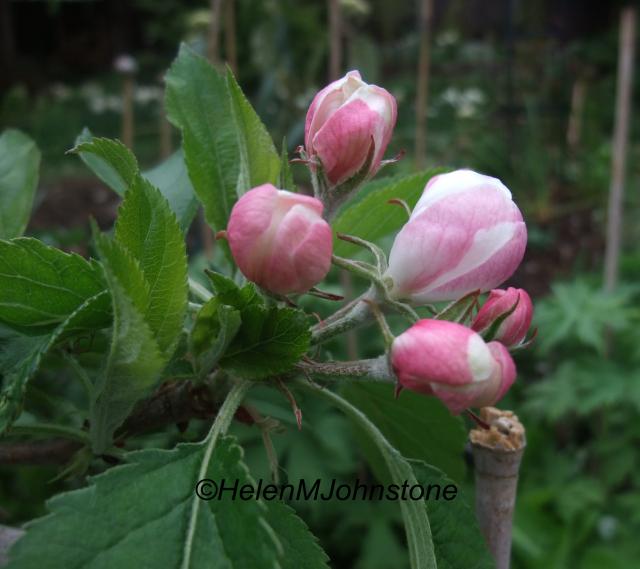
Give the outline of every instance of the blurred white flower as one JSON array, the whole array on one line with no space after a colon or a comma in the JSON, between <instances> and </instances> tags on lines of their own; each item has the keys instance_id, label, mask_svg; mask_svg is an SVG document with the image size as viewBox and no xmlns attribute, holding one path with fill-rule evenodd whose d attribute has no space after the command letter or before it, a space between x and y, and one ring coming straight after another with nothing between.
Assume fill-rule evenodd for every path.
<instances>
[{"instance_id":1,"label":"blurred white flower","mask_svg":"<svg viewBox=\"0 0 640 569\"><path fill-rule=\"evenodd\" d=\"M147 86L141 85L136 87L134 97L135 102L139 104L144 105L158 101L162 99L162 89L158 86L152 86L154 85Z\"/></svg>"},{"instance_id":2,"label":"blurred white flower","mask_svg":"<svg viewBox=\"0 0 640 569\"><path fill-rule=\"evenodd\" d=\"M486 99L485 94L479 88L475 87L464 89L459 89L455 87L449 87L440 96L441 100L455 109L457 116L461 118L470 118L476 115L479 109L484 103Z\"/></svg>"},{"instance_id":3,"label":"blurred white flower","mask_svg":"<svg viewBox=\"0 0 640 569\"><path fill-rule=\"evenodd\" d=\"M69 87L61 83L54 83L50 88L50 92L54 99L62 101L68 100L72 95L72 89Z\"/></svg>"}]
</instances>

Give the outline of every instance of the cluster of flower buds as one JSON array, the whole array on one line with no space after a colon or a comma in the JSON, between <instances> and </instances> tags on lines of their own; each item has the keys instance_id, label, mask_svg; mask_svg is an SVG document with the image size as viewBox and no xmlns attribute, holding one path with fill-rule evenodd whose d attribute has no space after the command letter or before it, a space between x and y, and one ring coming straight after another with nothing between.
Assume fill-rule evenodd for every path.
<instances>
[{"instance_id":1,"label":"cluster of flower buds","mask_svg":"<svg viewBox=\"0 0 640 569\"><path fill-rule=\"evenodd\" d=\"M495 404L515 381L516 368L507 348L522 346L531 322L533 309L530 297L523 289L494 289L511 276L523 258L527 240L526 226L509 190L500 180L468 170L459 170L431 178L406 223L395 238L388 260L379 265L375 283L388 305L409 308L435 302L457 300L471 294L491 291L488 298L469 326L440 319L421 319L393 341L389 358L400 387L438 397L455 414L467 408ZM268 184L253 189L240 198L232 210L227 230L231 252L242 274L268 291L281 295L307 292L326 276L332 261L332 230L322 214L332 197L321 192L312 197L280 190ZM306 116L304 157L314 176L322 176L325 192L339 192L342 184L365 181L379 170L397 118L396 99L382 88L364 83L356 70L321 90L314 98Z\"/></svg>"}]
</instances>

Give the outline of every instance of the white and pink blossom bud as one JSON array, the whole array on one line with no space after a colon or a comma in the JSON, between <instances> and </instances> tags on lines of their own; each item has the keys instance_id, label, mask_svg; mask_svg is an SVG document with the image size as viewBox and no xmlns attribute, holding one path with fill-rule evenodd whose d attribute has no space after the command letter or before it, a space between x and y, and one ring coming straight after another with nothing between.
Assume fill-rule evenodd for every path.
<instances>
[{"instance_id":1,"label":"white and pink blossom bud","mask_svg":"<svg viewBox=\"0 0 640 569\"><path fill-rule=\"evenodd\" d=\"M373 176L378 170L390 139L397 119L397 105L394 97L384 89L364 82L358 71L351 71L342 78L333 82L316 94L307 113L305 127L305 148L311 167L315 168L315 162L319 161L330 185L337 186L359 174L366 178ZM361 171L366 167L367 172Z\"/></svg>"},{"instance_id":2,"label":"white and pink blossom bud","mask_svg":"<svg viewBox=\"0 0 640 569\"><path fill-rule=\"evenodd\" d=\"M490 328L496 320L513 310L500 324L492 339L500 342L506 346L511 347L520 344L525 338L531 324L533 313L533 305L530 297L525 290L511 287L505 290L501 289L492 290L487 300L479 311L472 323L472 329L478 332L482 332Z\"/></svg>"},{"instance_id":3,"label":"white and pink blossom bud","mask_svg":"<svg viewBox=\"0 0 640 569\"><path fill-rule=\"evenodd\" d=\"M418 322L394 340L391 350L391 364L401 386L417 392L438 397L455 415L467 408L493 405L503 397L515 380L516 372L515 365L507 349L498 342L487 343L474 331L460 324L439 320L425 319Z\"/></svg>"},{"instance_id":4,"label":"white and pink blossom bud","mask_svg":"<svg viewBox=\"0 0 640 569\"><path fill-rule=\"evenodd\" d=\"M322 218L323 206L318 199L277 189L270 183L255 188L244 194L234 205L228 222L227 237L234 260L246 278L267 290L278 294L301 293L306 292L325 277L330 268L332 252L332 232L326 221Z\"/></svg>"},{"instance_id":5,"label":"white and pink blossom bud","mask_svg":"<svg viewBox=\"0 0 640 569\"><path fill-rule=\"evenodd\" d=\"M509 191L500 180L468 170L458 170L453 172L436 176L429 181L409 220L397 235L391 250L386 276L392 278L391 296L418 305L437 301L456 300L475 290L486 291L496 287L511 276L522 260L526 246L527 232L522 216Z\"/></svg>"}]
</instances>

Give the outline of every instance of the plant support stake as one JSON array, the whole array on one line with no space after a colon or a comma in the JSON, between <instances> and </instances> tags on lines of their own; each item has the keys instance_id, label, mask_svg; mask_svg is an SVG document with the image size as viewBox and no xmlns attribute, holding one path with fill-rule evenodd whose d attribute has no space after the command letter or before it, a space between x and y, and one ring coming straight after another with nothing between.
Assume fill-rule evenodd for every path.
<instances>
[{"instance_id":1,"label":"plant support stake","mask_svg":"<svg viewBox=\"0 0 640 569\"><path fill-rule=\"evenodd\" d=\"M496 569L509 569L510 563L512 524L515 505L519 469L526 444L524 428L512 411L502 411L493 407L483 407L480 412L480 419L489 425L489 429L478 428L471 431L469 437L474 461L476 492L476 512L480 527L490 551L496 562Z\"/></svg>"}]
</instances>

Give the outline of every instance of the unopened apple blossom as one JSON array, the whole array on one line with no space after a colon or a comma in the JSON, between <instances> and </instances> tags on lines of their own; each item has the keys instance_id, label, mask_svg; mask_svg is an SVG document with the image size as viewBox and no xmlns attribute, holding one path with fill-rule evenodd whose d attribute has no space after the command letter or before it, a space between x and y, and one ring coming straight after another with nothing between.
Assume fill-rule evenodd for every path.
<instances>
[{"instance_id":1,"label":"unopened apple blossom","mask_svg":"<svg viewBox=\"0 0 640 569\"><path fill-rule=\"evenodd\" d=\"M332 230L322 216L323 204L313 197L277 189L269 183L255 188L244 194L233 207L227 229L227 237L234 260L245 277L269 291L278 294L301 293L306 292L325 277L331 265L332 245Z\"/></svg>"},{"instance_id":2,"label":"unopened apple blossom","mask_svg":"<svg viewBox=\"0 0 640 569\"><path fill-rule=\"evenodd\" d=\"M469 328L457 323L423 318L394 340L391 350L391 364L401 386L417 392L438 397L456 415L466 408L493 405L502 398L514 381L516 374L515 365L506 348L498 342L485 343L481 336Z\"/></svg>"},{"instance_id":3,"label":"unopened apple blossom","mask_svg":"<svg viewBox=\"0 0 640 569\"><path fill-rule=\"evenodd\" d=\"M373 176L378 170L392 134L397 118L397 105L394 97L383 88L365 83L362 79L358 71L351 71L342 78L333 82L317 93L311 104L307 113L305 127L305 151L312 169L316 171L320 165L330 186L337 186L358 175L362 175L363 179Z\"/></svg>"},{"instance_id":4,"label":"unopened apple blossom","mask_svg":"<svg viewBox=\"0 0 640 569\"><path fill-rule=\"evenodd\" d=\"M496 320L508 314L500 324L493 338L508 347L516 346L524 340L531 324L533 313L533 305L530 297L525 290L509 287L507 290L495 289L491 291L487 300L473 320L472 327L475 331L481 332L490 328Z\"/></svg>"},{"instance_id":5,"label":"unopened apple blossom","mask_svg":"<svg viewBox=\"0 0 640 569\"><path fill-rule=\"evenodd\" d=\"M521 213L507 188L500 180L468 170L459 170L436 176L429 181L410 218L396 237L390 253L388 270L385 276L392 280L391 297L418 305L439 301L455 300L475 290L488 291L505 281L515 271L523 257L528 237Z\"/></svg>"}]
</instances>

